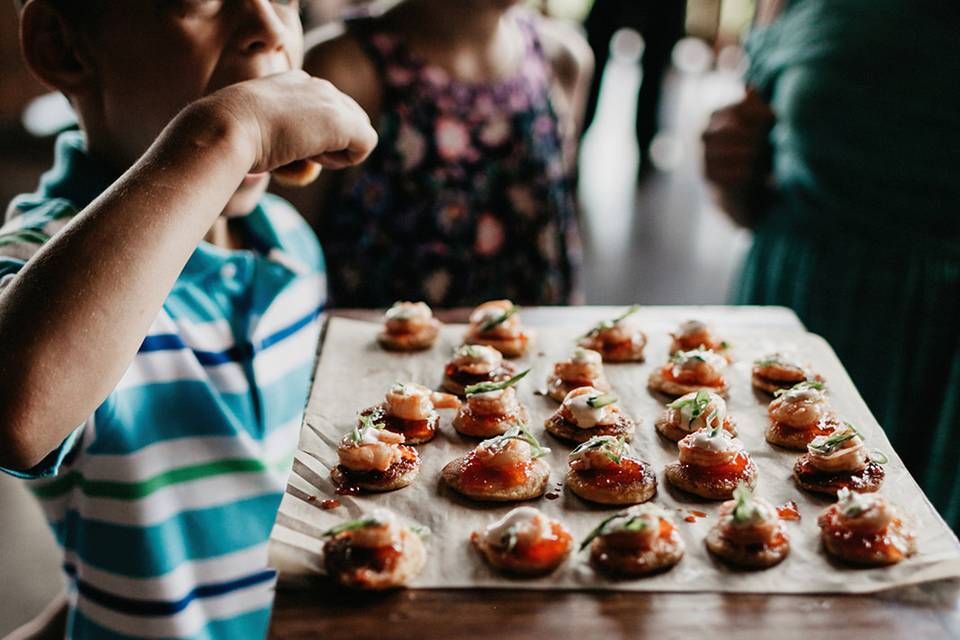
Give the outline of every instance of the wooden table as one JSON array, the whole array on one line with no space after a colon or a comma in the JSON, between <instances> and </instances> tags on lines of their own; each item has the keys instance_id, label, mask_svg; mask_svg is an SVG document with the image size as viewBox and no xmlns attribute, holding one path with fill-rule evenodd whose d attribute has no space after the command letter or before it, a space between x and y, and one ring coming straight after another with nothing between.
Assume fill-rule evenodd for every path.
<instances>
[{"instance_id":1,"label":"wooden table","mask_svg":"<svg viewBox=\"0 0 960 640\"><path fill-rule=\"evenodd\" d=\"M833 638L853 640L960 638L960 581L948 580L868 595L769 595L611 592L607 591L460 590L409 590L380 594L346 592L321 580L307 588L277 588L269 637L281 639L316 638L385 639L400 638L575 638L579 640L619 638L693 639L707 637L770 640ZM532 325L561 321L589 323L598 317L614 316L619 309L589 307L565 310L561 316L549 308L524 311L525 322ZM773 308L763 311L763 327L804 328L789 310ZM463 321L468 311L456 310L437 314L447 322ZM351 310L338 315L364 319L377 319L376 312Z\"/></svg>"}]
</instances>

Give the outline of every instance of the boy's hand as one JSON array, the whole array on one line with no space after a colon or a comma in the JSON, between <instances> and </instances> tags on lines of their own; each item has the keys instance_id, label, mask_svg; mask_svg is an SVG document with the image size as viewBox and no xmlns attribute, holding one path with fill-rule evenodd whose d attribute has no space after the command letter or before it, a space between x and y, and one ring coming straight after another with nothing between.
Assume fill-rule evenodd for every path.
<instances>
[{"instance_id":1,"label":"boy's hand","mask_svg":"<svg viewBox=\"0 0 960 640\"><path fill-rule=\"evenodd\" d=\"M774 113L753 87L748 87L744 98L738 102L713 112L703 134L705 174L708 180L725 189L737 189L748 188L765 178L769 167L769 148L768 135L775 121Z\"/></svg>"},{"instance_id":2,"label":"boy's hand","mask_svg":"<svg viewBox=\"0 0 960 640\"><path fill-rule=\"evenodd\" d=\"M291 71L271 76L238 83L224 88L197 102L194 107L216 118L236 124L241 135L238 142L243 153L249 154L251 172L270 171L296 161L310 159L328 168L338 169L359 163L367 157L377 143L377 135L363 109L351 98L337 89L328 81L312 77L302 71Z\"/></svg>"}]
</instances>

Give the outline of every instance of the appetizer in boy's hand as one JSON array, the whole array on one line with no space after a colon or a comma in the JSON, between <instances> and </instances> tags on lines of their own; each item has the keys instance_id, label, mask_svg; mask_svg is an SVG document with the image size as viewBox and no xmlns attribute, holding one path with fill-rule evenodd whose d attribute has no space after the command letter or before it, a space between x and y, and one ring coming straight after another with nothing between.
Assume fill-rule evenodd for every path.
<instances>
[{"instance_id":1,"label":"appetizer in boy's hand","mask_svg":"<svg viewBox=\"0 0 960 640\"><path fill-rule=\"evenodd\" d=\"M689 493L713 500L730 499L737 486L742 482L751 489L756 485L758 469L739 440L720 426L693 432L679 441L679 461L668 465L665 470L668 481L676 487Z\"/></svg>"},{"instance_id":2,"label":"appetizer in boy's hand","mask_svg":"<svg viewBox=\"0 0 960 640\"><path fill-rule=\"evenodd\" d=\"M393 513L383 509L377 509L358 519L342 523L322 534L328 539L323 546L325 568L328 574L344 586L361 589L380 590L407 586L423 569L426 559L426 551L418 533L398 523Z\"/></svg>"},{"instance_id":3,"label":"appetizer in boy's hand","mask_svg":"<svg viewBox=\"0 0 960 640\"><path fill-rule=\"evenodd\" d=\"M600 322L586 334L579 339L578 343L581 347L599 352L605 362L644 362L643 350L647 342L647 337L637 326L636 312L640 309L639 305L633 305L625 313L614 319Z\"/></svg>"},{"instance_id":4,"label":"appetizer in boy's hand","mask_svg":"<svg viewBox=\"0 0 960 640\"><path fill-rule=\"evenodd\" d=\"M643 503L605 519L588 536L581 545L581 550L590 545L590 562L595 570L617 577L638 577L666 570L676 565L683 557L685 546L669 514L659 505Z\"/></svg>"},{"instance_id":5,"label":"appetizer in boy's hand","mask_svg":"<svg viewBox=\"0 0 960 640\"><path fill-rule=\"evenodd\" d=\"M717 339L706 324L697 320L688 320L680 325L677 331L671 334L672 340L669 352L672 355L679 352L698 350L709 350L729 358L726 353L730 345L725 341Z\"/></svg>"},{"instance_id":6,"label":"appetizer in boy's hand","mask_svg":"<svg viewBox=\"0 0 960 640\"><path fill-rule=\"evenodd\" d=\"M375 422L368 416L360 414L358 426L344 436L337 449L339 464L331 472L332 479L338 487L354 487L375 492L390 491L407 486L415 480L420 471L420 457L413 447L404 445L404 435L386 430L384 422Z\"/></svg>"},{"instance_id":7,"label":"appetizer in boy's hand","mask_svg":"<svg viewBox=\"0 0 960 640\"><path fill-rule=\"evenodd\" d=\"M470 539L473 545L489 564L502 571L511 574L531 576L548 574L557 569L569 556L572 546L572 536L561 523L548 517L537 509L530 507L518 507L481 530L472 532Z\"/></svg>"},{"instance_id":8,"label":"appetizer in boy's hand","mask_svg":"<svg viewBox=\"0 0 960 640\"><path fill-rule=\"evenodd\" d=\"M698 390L684 395L668 404L655 421L655 429L666 439L676 442L690 434L701 429L721 426L733 435L737 435L736 423L732 416L727 415L726 401L716 393L705 390Z\"/></svg>"},{"instance_id":9,"label":"appetizer in boy's hand","mask_svg":"<svg viewBox=\"0 0 960 640\"><path fill-rule=\"evenodd\" d=\"M507 358L519 357L525 354L529 345L530 337L525 331L517 314L519 309L510 300L498 300L482 303L472 312L469 319L470 324L463 342L469 344L487 345L495 348Z\"/></svg>"},{"instance_id":10,"label":"appetizer in boy's hand","mask_svg":"<svg viewBox=\"0 0 960 640\"><path fill-rule=\"evenodd\" d=\"M304 159L293 162L274 169L271 174L275 181L280 185L286 187L303 187L312 183L319 177L322 168L320 164L311 160Z\"/></svg>"},{"instance_id":11,"label":"appetizer in boy's hand","mask_svg":"<svg viewBox=\"0 0 960 640\"><path fill-rule=\"evenodd\" d=\"M615 403L619 400L616 396L589 386L575 389L569 392L556 412L545 421L545 429L559 439L575 443L582 443L597 435L609 435L631 440L635 427L634 421L623 413Z\"/></svg>"},{"instance_id":12,"label":"appetizer in boy's hand","mask_svg":"<svg viewBox=\"0 0 960 640\"><path fill-rule=\"evenodd\" d=\"M543 458L550 450L542 447L534 436L522 428L514 427L502 435L482 442L467 454L448 463L442 470L442 478L449 487L467 497L481 501L519 501L532 499L540 496L546 491L550 472L550 466Z\"/></svg>"},{"instance_id":13,"label":"appetizer in boy's hand","mask_svg":"<svg viewBox=\"0 0 960 640\"><path fill-rule=\"evenodd\" d=\"M593 350L580 347L574 349L569 360L555 363L553 374L547 379L547 395L558 402L562 402L571 390L581 387L592 387L601 391L606 392L610 390L610 385L604 374L601 354Z\"/></svg>"},{"instance_id":14,"label":"appetizer in boy's hand","mask_svg":"<svg viewBox=\"0 0 960 640\"><path fill-rule=\"evenodd\" d=\"M732 500L721 505L718 516L718 522L713 526L705 539L706 548L715 556L735 567L753 569L763 569L779 564L790 552L790 543L785 528L774 507L764 500L755 497L747 486L741 483L734 492Z\"/></svg>"},{"instance_id":15,"label":"appetizer in boy's hand","mask_svg":"<svg viewBox=\"0 0 960 640\"><path fill-rule=\"evenodd\" d=\"M495 348L484 345L462 345L454 353L453 358L445 365L442 389L459 396L463 396L467 386L488 382L498 382L509 379L517 373L518 367L511 362L504 360L502 354Z\"/></svg>"},{"instance_id":16,"label":"appetizer in boy's hand","mask_svg":"<svg viewBox=\"0 0 960 640\"><path fill-rule=\"evenodd\" d=\"M696 349L694 350L674 353L663 367L650 374L648 385L652 390L676 397L700 390L711 391L720 395L726 395L729 385L722 375L729 363L725 358L710 350Z\"/></svg>"},{"instance_id":17,"label":"appetizer in boy's hand","mask_svg":"<svg viewBox=\"0 0 960 640\"><path fill-rule=\"evenodd\" d=\"M808 443L818 436L831 433L839 423L826 399L823 383L815 381L804 381L786 390L777 390L775 399L768 406L769 422L765 436L767 441L775 445L794 450L805 451Z\"/></svg>"},{"instance_id":18,"label":"appetizer in boy's hand","mask_svg":"<svg viewBox=\"0 0 960 640\"><path fill-rule=\"evenodd\" d=\"M403 434L407 444L419 444L427 442L435 436L439 425L439 415L436 408L459 408L460 400L455 396L444 393L434 392L419 384L398 382L389 389L383 403L364 410L361 415L367 416L376 423L384 423L387 430Z\"/></svg>"},{"instance_id":19,"label":"appetizer in boy's hand","mask_svg":"<svg viewBox=\"0 0 960 640\"><path fill-rule=\"evenodd\" d=\"M453 421L454 428L463 435L474 437L488 438L500 435L514 427L524 427L529 421L529 415L525 406L520 402L514 385L529 373L529 369L508 380L500 382L486 382L466 387L466 402L460 408Z\"/></svg>"},{"instance_id":20,"label":"appetizer in boy's hand","mask_svg":"<svg viewBox=\"0 0 960 640\"><path fill-rule=\"evenodd\" d=\"M432 310L425 302L415 302L397 301L385 312L384 323L384 331L378 335L378 341L384 349L395 351L417 351L431 348L439 333L440 323L433 315Z\"/></svg>"},{"instance_id":21,"label":"appetizer in boy's hand","mask_svg":"<svg viewBox=\"0 0 960 640\"><path fill-rule=\"evenodd\" d=\"M576 447L568 457L570 469L566 477L566 485L577 495L586 500L601 504L626 505L641 503L653 498L657 490L656 474L652 466L634 455L629 445L622 437L606 436L596 436Z\"/></svg>"},{"instance_id":22,"label":"appetizer in boy's hand","mask_svg":"<svg viewBox=\"0 0 960 640\"><path fill-rule=\"evenodd\" d=\"M823 383L823 378L806 367L788 359L779 353L773 353L754 361L752 369L752 386L773 395L780 390L788 389L804 381Z\"/></svg>"},{"instance_id":23,"label":"appetizer in boy's hand","mask_svg":"<svg viewBox=\"0 0 960 640\"><path fill-rule=\"evenodd\" d=\"M849 423L843 423L827 435L816 436L807 446L807 453L799 457L794 466L793 475L797 486L808 491L834 496L841 488L863 493L878 491L885 477L885 471L881 465L887 461L886 456L877 451L869 452L859 432Z\"/></svg>"},{"instance_id":24,"label":"appetizer in boy's hand","mask_svg":"<svg viewBox=\"0 0 960 640\"><path fill-rule=\"evenodd\" d=\"M904 521L899 512L879 494L862 494L842 488L837 494L837 503L827 508L818 519L823 544L828 553L843 561L856 565L871 566L881 566L894 564L916 553L915 533Z\"/></svg>"}]
</instances>

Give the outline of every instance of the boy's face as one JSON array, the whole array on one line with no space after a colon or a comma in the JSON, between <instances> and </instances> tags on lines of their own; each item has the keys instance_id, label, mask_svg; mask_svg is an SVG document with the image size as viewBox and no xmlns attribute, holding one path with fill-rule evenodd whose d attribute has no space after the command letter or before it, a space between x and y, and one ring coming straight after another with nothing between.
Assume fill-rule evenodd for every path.
<instances>
[{"instance_id":1,"label":"boy's face","mask_svg":"<svg viewBox=\"0 0 960 640\"><path fill-rule=\"evenodd\" d=\"M227 85L300 67L302 58L303 38L297 1L239 0L105 0L102 16L90 33L96 87L91 88L92 100L80 100L86 127L92 138L92 146L107 150L123 167L134 162L156 138L164 126L187 104ZM224 215L244 215L251 211L267 186L269 175L248 175L225 208Z\"/></svg>"}]
</instances>

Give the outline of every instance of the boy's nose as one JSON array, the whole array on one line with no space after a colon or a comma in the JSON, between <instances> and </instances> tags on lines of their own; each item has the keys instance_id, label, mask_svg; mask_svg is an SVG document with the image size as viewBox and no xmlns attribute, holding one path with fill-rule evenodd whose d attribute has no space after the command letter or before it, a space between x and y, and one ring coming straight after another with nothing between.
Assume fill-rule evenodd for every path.
<instances>
[{"instance_id":1,"label":"boy's nose","mask_svg":"<svg viewBox=\"0 0 960 640\"><path fill-rule=\"evenodd\" d=\"M244 11L237 44L243 53L254 53L274 51L283 48L288 27L273 7L273 3L269 0L247 0L241 3Z\"/></svg>"}]
</instances>

